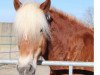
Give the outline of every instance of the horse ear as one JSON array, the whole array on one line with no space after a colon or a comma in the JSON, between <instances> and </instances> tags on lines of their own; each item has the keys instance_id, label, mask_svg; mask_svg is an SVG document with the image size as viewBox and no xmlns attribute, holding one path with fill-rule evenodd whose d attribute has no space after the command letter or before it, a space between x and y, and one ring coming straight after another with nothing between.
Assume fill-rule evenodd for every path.
<instances>
[{"instance_id":1,"label":"horse ear","mask_svg":"<svg viewBox=\"0 0 100 75\"><path fill-rule=\"evenodd\" d=\"M14 0L14 6L17 11L22 4L19 0Z\"/></svg>"},{"instance_id":2,"label":"horse ear","mask_svg":"<svg viewBox=\"0 0 100 75\"><path fill-rule=\"evenodd\" d=\"M40 5L40 8L45 12L43 13L47 13L49 11L51 3L51 0L46 0L45 2Z\"/></svg>"}]
</instances>

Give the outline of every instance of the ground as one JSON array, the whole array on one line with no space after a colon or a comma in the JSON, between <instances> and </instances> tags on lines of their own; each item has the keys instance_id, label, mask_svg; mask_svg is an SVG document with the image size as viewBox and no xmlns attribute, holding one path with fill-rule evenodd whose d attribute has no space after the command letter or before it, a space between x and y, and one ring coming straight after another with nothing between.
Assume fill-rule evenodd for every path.
<instances>
[{"instance_id":1,"label":"ground","mask_svg":"<svg viewBox=\"0 0 100 75\"><path fill-rule=\"evenodd\" d=\"M0 65L0 75L19 75L17 70L16 69L16 65ZM36 74L34 75L50 75L50 68L47 66L37 66Z\"/></svg>"}]
</instances>

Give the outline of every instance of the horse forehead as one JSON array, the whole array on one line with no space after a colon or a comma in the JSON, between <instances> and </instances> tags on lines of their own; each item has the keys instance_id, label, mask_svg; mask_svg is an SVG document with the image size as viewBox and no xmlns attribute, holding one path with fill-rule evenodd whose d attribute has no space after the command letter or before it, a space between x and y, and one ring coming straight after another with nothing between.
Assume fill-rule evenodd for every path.
<instances>
[{"instance_id":1,"label":"horse forehead","mask_svg":"<svg viewBox=\"0 0 100 75\"><path fill-rule=\"evenodd\" d=\"M33 11L37 11L41 12L42 11L39 7L39 4L33 3L28 3L30 4L25 4L20 7L19 11L28 11L26 12L30 11L28 12Z\"/></svg>"}]
</instances>

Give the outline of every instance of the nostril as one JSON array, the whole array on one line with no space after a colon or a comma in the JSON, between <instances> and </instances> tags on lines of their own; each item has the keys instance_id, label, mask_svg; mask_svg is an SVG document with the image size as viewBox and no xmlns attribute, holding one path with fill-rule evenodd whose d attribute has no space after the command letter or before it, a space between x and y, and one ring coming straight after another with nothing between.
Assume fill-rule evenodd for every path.
<instances>
[{"instance_id":1,"label":"nostril","mask_svg":"<svg viewBox=\"0 0 100 75\"><path fill-rule=\"evenodd\" d=\"M17 65L17 71L20 72L24 72L25 68L23 67L19 67L19 65Z\"/></svg>"},{"instance_id":2,"label":"nostril","mask_svg":"<svg viewBox=\"0 0 100 75\"><path fill-rule=\"evenodd\" d=\"M28 75L28 73L31 73L33 75L35 74L35 69L32 64L30 64L26 71L26 74Z\"/></svg>"},{"instance_id":3,"label":"nostril","mask_svg":"<svg viewBox=\"0 0 100 75\"><path fill-rule=\"evenodd\" d=\"M17 70L20 71L22 70L21 67L20 68L18 64L17 66Z\"/></svg>"},{"instance_id":4,"label":"nostril","mask_svg":"<svg viewBox=\"0 0 100 75\"><path fill-rule=\"evenodd\" d=\"M29 70L30 72L33 68L33 66L31 64Z\"/></svg>"},{"instance_id":5,"label":"nostril","mask_svg":"<svg viewBox=\"0 0 100 75\"><path fill-rule=\"evenodd\" d=\"M19 72L19 66L17 64L17 69Z\"/></svg>"}]
</instances>

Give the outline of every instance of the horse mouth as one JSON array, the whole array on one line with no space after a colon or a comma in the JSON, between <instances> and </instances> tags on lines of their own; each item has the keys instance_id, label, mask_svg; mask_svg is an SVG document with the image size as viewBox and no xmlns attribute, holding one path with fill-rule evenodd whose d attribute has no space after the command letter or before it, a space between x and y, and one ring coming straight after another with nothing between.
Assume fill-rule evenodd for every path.
<instances>
[{"instance_id":1,"label":"horse mouth","mask_svg":"<svg viewBox=\"0 0 100 75\"><path fill-rule=\"evenodd\" d=\"M30 64L24 67L21 67L17 65L17 69L19 73L19 75L35 75L35 72L36 70L32 64Z\"/></svg>"}]
</instances>

